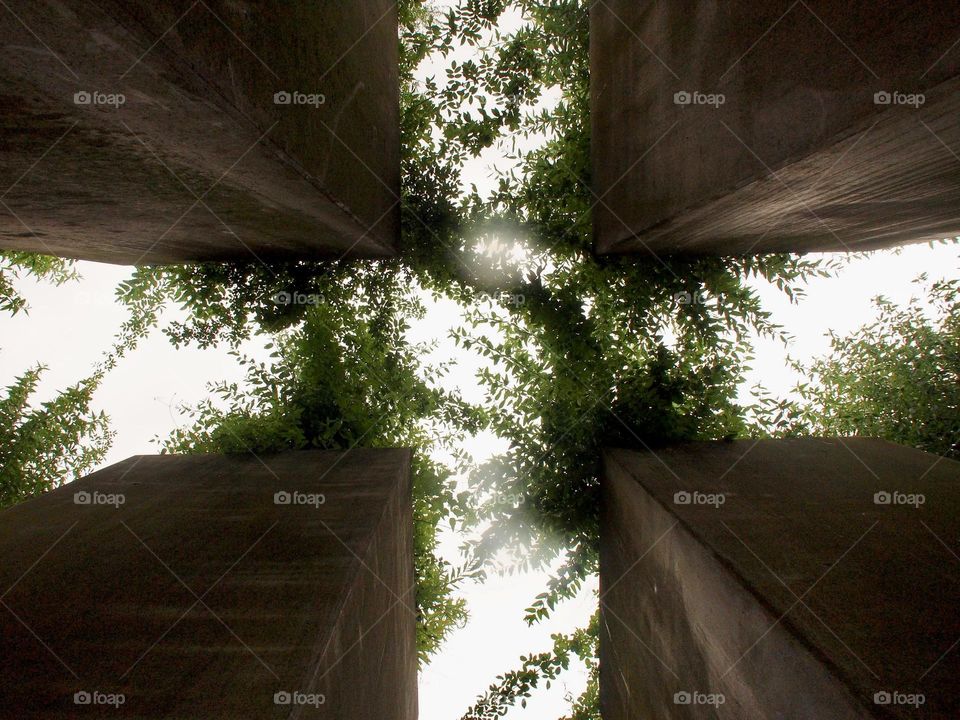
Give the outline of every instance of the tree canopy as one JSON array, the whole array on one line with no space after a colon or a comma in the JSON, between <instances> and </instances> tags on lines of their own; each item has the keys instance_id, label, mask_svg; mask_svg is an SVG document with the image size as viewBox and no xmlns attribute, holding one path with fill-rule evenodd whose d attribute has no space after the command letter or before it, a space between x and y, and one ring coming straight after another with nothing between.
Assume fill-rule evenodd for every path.
<instances>
[{"instance_id":1,"label":"tree canopy","mask_svg":"<svg viewBox=\"0 0 960 720\"><path fill-rule=\"evenodd\" d=\"M506 551L520 568L558 567L542 594L526 603L526 622L539 623L598 571L598 498L601 446L654 448L680 440L737 438L763 433L869 432L955 456L958 424L957 284L934 285L942 316L930 320L918 307L896 308L880 300L881 318L850 338L834 338L834 355L811 366L806 406L766 397L747 407L738 400L756 336L785 337L752 287L758 280L798 299L808 278L833 273L834 265L790 255L687 259L596 257L592 251L592 211L602 200L591 190L588 0L467 0L441 14L420 0L402 0L401 16L402 228L398 258L360 263L344 261L226 264L140 268L117 292L132 312L117 347L128 347L157 323L164 304L185 308L187 318L163 327L173 344L228 345L247 372L246 383L212 385L212 398L190 409L192 424L163 443L166 452L277 452L287 448L414 447L418 648L425 663L468 611L454 591L462 581L498 571L497 557ZM528 656L493 682L464 718L500 717L580 659L592 674L585 693L571 700L570 719L597 718L597 616L586 626L555 637L551 651ZM444 342L487 361L477 378L485 400L471 405L445 383L451 363L427 364L426 348L409 341L410 327L437 298L458 302L464 321ZM465 439L485 429L508 441L507 452L476 468L460 450ZM467 167L492 154L504 159L490 193L464 184ZM99 421L88 413L89 395L77 390L69 439L97 435ZM445 524L467 537L460 563L439 557L437 534ZM33 378L25 376L0 404L0 418L22 416ZM270 342L271 363L258 363L239 354L240 342L257 335ZM67 441L34 432L36 441L53 442L64 457ZM468 477L468 492L457 491L455 476ZM523 499L517 504L497 502L505 493Z\"/></svg>"},{"instance_id":2,"label":"tree canopy","mask_svg":"<svg viewBox=\"0 0 960 720\"><path fill-rule=\"evenodd\" d=\"M818 435L878 437L949 458L960 458L960 280L930 281L925 274L914 281L924 292L901 306L880 295L873 300L878 317L846 336L830 331L831 352L806 364L794 363L805 380L797 386L795 398L765 398L760 424L775 435Z\"/></svg>"},{"instance_id":3,"label":"tree canopy","mask_svg":"<svg viewBox=\"0 0 960 720\"><path fill-rule=\"evenodd\" d=\"M588 5L584 0L467 1L442 14L411 0L401 3L402 229L398 258L360 265L339 261L141 269L122 291L133 306L152 292L185 306L189 319L166 329L174 343L237 343L256 332L277 335L274 366L251 366L247 386L217 386L224 404L196 407L196 427L172 438L169 450L278 450L285 447L348 447L352 444L409 444L417 449L418 576L421 581L421 649L425 658L455 622L462 622L464 608L449 596L463 577L483 578L499 551L513 551L521 568L562 562L549 587L525 611L530 624L542 619L597 571L599 451L602 443L653 447L679 439L732 437L749 433L744 409L735 402L754 332L779 333L747 281L756 276L795 294L806 277L827 272L821 264L786 255L690 260L598 258L591 251L591 210L599 203L590 180ZM423 372L417 349L406 344L404 332L421 299L432 295L458 301L466 321L451 337L459 348L489 361L478 380L486 391L482 407L470 407ZM558 640L554 652L499 680L467 717L486 717L523 700L536 684L569 661L571 647L595 649L595 625ZM486 428L509 441L507 453L470 472L470 493L457 495L449 482L454 469L429 460L432 447L459 439ZM460 567L450 567L431 554L440 520L479 531ZM463 184L465 166L492 151L509 161L489 194ZM573 701L579 717L595 716L595 677L583 698ZM280 293L318 298L309 305L275 303ZM504 492L524 499L517 506L484 500Z\"/></svg>"},{"instance_id":4,"label":"tree canopy","mask_svg":"<svg viewBox=\"0 0 960 720\"><path fill-rule=\"evenodd\" d=\"M102 461L113 437L106 414L91 409L92 396L103 374L98 370L45 402L36 402L36 395L45 367L38 365L25 370L0 392L0 508L41 493L90 470ZM77 278L69 261L21 252L0 252L0 312L15 314L29 312L27 301L15 288L15 281L25 275L59 285Z\"/></svg>"}]
</instances>

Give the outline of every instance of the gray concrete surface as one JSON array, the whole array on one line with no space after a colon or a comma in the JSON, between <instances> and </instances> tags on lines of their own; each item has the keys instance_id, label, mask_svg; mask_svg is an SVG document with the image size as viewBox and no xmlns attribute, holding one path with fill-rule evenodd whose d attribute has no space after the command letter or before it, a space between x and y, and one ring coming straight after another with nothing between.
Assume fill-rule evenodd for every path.
<instances>
[{"instance_id":1,"label":"gray concrete surface","mask_svg":"<svg viewBox=\"0 0 960 720\"><path fill-rule=\"evenodd\" d=\"M956 678L960 672L960 543L960 463L877 440L806 439L695 443L649 452L608 450L604 459L601 565L601 703L604 720L691 719L956 718L960 709Z\"/></svg>"},{"instance_id":2,"label":"gray concrete surface","mask_svg":"<svg viewBox=\"0 0 960 720\"><path fill-rule=\"evenodd\" d=\"M358 3L238 3L227 0L164 0L150 3L104 0L68 4L53 0L12 0L0 9L0 248L34 251L125 265L198 261L260 261L341 257L383 257L393 254L399 230L399 128L397 15L395 5L387 0Z\"/></svg>"},{"instance_id":3,"label":"gray concrete surface","mask_svg":"<svg viewBox=\"0 0 960 720\"><path fill-rule=\"evenodd\" d=\"M0 593L0 653L5 667L0 682L0 717L30 720L86 717L195 719L232 718L320 718L332 720L415 720L417 713L410 456L406 450L356 450L349 452L301 451L257 458L206 455L134 457L0 513ZM275 502L275 493L289 493L292 503ZM288 693L296 699L288 704L276 693Z\"/></svg>"},{"instance_id":4,"label":"gray concrete surface","mask_svg":"<svg viewBox=\"0 0 960 720\"><path fill-rule=\"evenodd\" d=\"M592 5L591 30L593 171L596 195L595 242L597 253L655 255L736 255L781 251L860 250L952 237L960 233L960 127L956 122L960 68L960 5L931 0L886 2L810 0L806 2L732 2L603 0Z\"/></svg>"}]
</instances>

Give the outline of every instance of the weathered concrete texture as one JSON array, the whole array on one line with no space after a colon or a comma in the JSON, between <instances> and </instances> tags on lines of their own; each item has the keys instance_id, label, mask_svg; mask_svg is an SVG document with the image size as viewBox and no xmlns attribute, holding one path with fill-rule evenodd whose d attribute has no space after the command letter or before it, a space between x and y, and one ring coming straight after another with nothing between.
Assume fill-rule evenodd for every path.
<instances>
[{"instance_id":1,"label":"weathered concrete texture","mask_svg":"<svg viewBox=\"0 0 960 720\"><path fill-rule=\"evenodd\" d=\"M417 717L410 455L406 450L355 450L348 453L305 451L263 457L183 456L135 457L0 513L2 607L0 611L0 655L5 661L0 687L0 717L32 719L92 717L196 719L225 718L293 718L413 720ZM124 694L122 706L74 704L77 693ZM120 506L75 503L76 493L124 496ZM277 492L301 493L292 504L276 504ZM301 693L293 704L278 703L283 693ZM302 504L321 493L325 501Z\"/></svg>"},{"instance_id":2,"label":"weathered concrete texture","mask_svg":"<svg viewBox=\"0 0 960 720\"><path fill-rule=\"evenodd\" d=\"M960 697L955 680L960 672L960 556L960 463L873 439L793 439L689 444L651 453L612 449L605 454L601 559L601 703L604 720L696 718L752 719L955 718L960 714ZM876 504L877 492L898 493L893 504ZM923 505L897 504L922 493ZM910 704L918 693L924 696L923 705Z\"/></svg>"},{"instance_id":3,"label":"weathered concrete texture","mask_svg":"<svg viewBox=\"0 0 960 720\"><path fill-rule=\"evenodd\" d=\"M107 0L66 4L53 0L10 0L0 23L0 194L0 247L124 264L390 256L399 231L399 128L397 15L395 4L386 0L357 3L238 3L227 0L164 0L148 3ZM76 93L101 94L92 104L76 104ZM117 93L125 97L123 104L108 104Z\"/></svg>"},{"instance_id":4,"label":"weathered concrete texture","mask_svg":"<svg viewBox=\"0 0 960 720\"><path fill-rule=\"evenodd\" d=\"M956 236L960 230L960 127L956 122L960 84L960 5L933 0L884 2L812 0L800 3L602 0L592 6L591 27L593 174L598 201L595 211L595 240L598 253L735 255L766 252L869 249ZM877 104L876 93L888 93L891 104ZM907 96L924 94L923 105Z\"/></svg>"}]
</instances>

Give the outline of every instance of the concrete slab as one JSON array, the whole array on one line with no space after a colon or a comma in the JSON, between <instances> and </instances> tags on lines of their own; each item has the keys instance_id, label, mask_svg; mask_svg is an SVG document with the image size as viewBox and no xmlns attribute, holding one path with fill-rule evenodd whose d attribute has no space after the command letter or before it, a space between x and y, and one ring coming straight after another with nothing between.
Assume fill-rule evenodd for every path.
<instances>
[{"instance_id":1,"label":"concrete slab","mask_svg":"<svg viewBox=\"0 0 960 720\"><path fill-rule=\"evenodd\" d=\"M954 120L960 107L960 5L929 0L876 3L868 1L736 2L598 0L591 8L593 171L596 192L595 239L597 253L661 255L742 255L751 253L862 250L953 237L960 233L960 128Z\"/></svg>"},{"instance_id":2,"label":"concrete slab","mask_svg":"<svg viewBox=\"0 0 960 720\"><path fill-rule=\"evenodd\" d=\"M5 664L0 686L0 718L294 718L415 720L417 713L410 456L406 450L356 450L346 453L305 450L264 457L184 456L134 457L0 513L0 593L0 652Z\"/></svg>"},{"instance_id":3,"label":"concrete slab","mask_svg":"<svg viewBox=\"0 0 960 720\"><path fill-rule=\"evenodd\" d=\"M360 3L239 3L228 0L164 0L148 3L108 0L67 4L54 0L12 0L1 7L0 38L0 248L32 251L120 264L311 259L330 257L385 257L393 254L399 230L399 112L397 16L395 3L383 0Z\"/></svg>"},{"instance_id":4,"label":"concrete slab","mask_svg":"<svg viewBox=\"0 0 960 720\"><path fill-rule=\"evenodd\" d=\"M960 710L956 678L960 669L960 482L960 463L877 440L848 438L691 443L650 453L611 449L605 453L601 561L601 701L604 720L644 718L810 718L956 718Z\"/></svg>"}]
</instances>

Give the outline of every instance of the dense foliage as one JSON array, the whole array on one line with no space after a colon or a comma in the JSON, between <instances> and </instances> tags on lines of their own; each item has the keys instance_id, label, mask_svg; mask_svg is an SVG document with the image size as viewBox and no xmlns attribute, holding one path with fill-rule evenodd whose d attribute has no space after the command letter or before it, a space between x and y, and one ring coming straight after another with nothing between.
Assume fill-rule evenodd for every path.
<instances>
[{"instance_id":1,"label":"dense foliage","mask_svg":"<svg viewBox=\"0 0 960 720\"><path fill-rule=\"evenodd\" d=\"M405 236L404 252L418 261L424 284L461 295L472 323L454 335L460 346L488 357L493 366L482 374L491 426L511 443L508 453L475 472L475 492L490 490L525 497L519 509L492 502L482 515L487 528L475 552L490 559L504 548L513 548L522 565L539 565L563 559L546 592L532 600L526 616L531 624L548 616L556 604L578 592L585 578L597 571L599 457L602 445L653 447L679 439L720 438L746 434L745 409L737 406L736 391L750 357L750 334L779 334L746 280L761 277L794 296L804 278L827 271L816 263L787 256L690 260L596 258L591 251L592 210L601 200L591 191L589 102L588 3L575 0L517 2L465 2L432 28L439 53L456 56L459 43L473 51L466 61L451 60L443 82L425 81L423 91L436 111L441 133L423 133L419 139L421 166L435 157L469 159L494 146L505 147L516 161L513 169L501 174L490 198L473 192L462 202L459 228L436 208L437 186L450 198L457 178L449 163L433 163L443 170L421 167L408 191L419 215L437 214L445 222L430 236L414 227ZM561 655L543 665L526 662L521 670L505 675L490 693L499 703L492 717L523 696L537 666L546 679ZM482 257L472 250L493 235L524 247L524 260L511 266L494 252ZM594 664L592 682L574 710L578 717L599 717L591 694L596 682ZM498 293L495 305L474 302L477 292ZM500 23L513 17L513 29L502 33ZM476 708L464 718L488 717Z\"/></svg>"},{"instance_id":2,"label":"dense foliage","mask_svg":"<svg viewBox=\"0 0 960 720\"><path fill-rule=\"evenodd\" d=\"M464 0L450 12L434 13L420 0L401 1L402 227L399 258L360 264L345 261L229 264L140 269L118 292L132 311L113 358L154 325L165 302L186 308L186 319L164 327L173 344L228 344L247 371L246 383L213 385L213 397L191 409L193 423L166 441L167 452L275 452L285 449L408 446L414 449L418 647L425 662L467 612L453 592L461 581L497 571L506 555L514 568L555 568L548 587L525 608L527 623L541 622L597 572L599 457L603 445L653 448L680 440L814 432L875 434L955 455L958 424L957 284L934 285L940 316L930 319L916 306L897 308L880 300L881 318L850 338L834 338L834 355L815 364L799 401L764 398L747 408L737 401L755 335L782 336L751 285L769 282L794 300L806 279L833 271L831 266L793 256L688 259L596 257L591 250L592 209L602 201L591 191L590 156L588 0ZM586 627L555 637L551 650L521 658L519 668L499 676L464 718L500 717L578 662L591 674L585 693L571 699L570 719L597 718L597 616ZM470 406L444 382L450 366L426 364L426 348L410 343L408 332L431 296L459 302L465 322L446 341L487 361L478 378L486 396L481 408ZM489 429L510 443L507 452L477 468L460 451L465 437ZM454 567L437 555L437 528L448 524L467 537L463 566ZM465 168L492 154L504 160L489 191L464 185ZM257 363L238 353L241 342L261 335L271 344L271 363ZM0 408L0 416L16 416L18 400L34 383L28 376ZM471 492L458 495L451 478L466 471ZM90 397L80 396L70 412L78 413ZM523 498L518 504L497 501L504 496Z\"/></svg>"},{"instance_id":3,"label":"dense foliage","mask_svg":"<svg viewBox=\"0 0 960 720\"><path fill-rule=\"evenodd\" d=\"M101 369L43 403L34 400L45 367L37 366L20 373L9 386L0 391L0 508L10 505L55 487L90 470L102 460L109 447L112 436L107 416L91 409L92 396L102 377ZM17 278L30 276L60 285L76 277L69 261L17 252L0 253L0 311L15 314L28 311L26 300L17 292L14 284Z\"/></svg>"},{"instance_id":4,"label":"dense foliage","mask_svg":"<svg viewBox=\"0 0 960 720\"><path fill-rule=\"evenodd\" d=\"M751 332L778 333L745 281L759 276L793 294L806 276L824 271L817 264L787 256L687 261L596 258L591 251L591 210L598 201L589 188L588 17L586 0L465 1L445 14L432 13L419 1L402 2L402 230L399 259L358 266L346 262L227 265L141 270L123 291L133 303L154 291L172 298L190 311L188 320L167 329L175 343L238 343L255 331L278 335L276 365L252 368L247 387L218 387L223 404L198 407L197 426L172 440L170 449L273 450L288 447L407 443L418 449L418 564L424 655L433 649L464 608L445 596L467 572L481 578L501 551L513 552L519 568L561 563L548 589L527 608L528 623L539 621L597 570L597 497L599 448L604 444L653 446L679 439L729 437L749 432L735 394L748 358ZM459 301L467 320L453 337L458 346L489 360L479 379L488 395L482 411L466 407L456 396L419 381L417 354L402 337L416 288ZM509 452L471 473L472 498L460 501L446 482L451 470L427 462L433 446L476 432L482 425L510 441ZM554 653L501 678L468 718L521 702L536 673L547 676L570 661L558 645ZM468 566L454 571L432 555L433 534L440 518L483 532L467 549ZM462 184L464 166L491 151L511 161L488 194ZM574 700L577 717L595 717L595 675L584 697ZM277 304L279 293L316 296L316 305ZM524 498L517 507L496 501L477 506L476 499L505 494ZM577 647L595 647L581 638Z\"/></svg>"},{"instance_id":5,"label":"dense foliage","mask_svg":"<svg viewBox=\"0 0 960 720\"><path fill-rule=\"evenodd\" d=\"M39 403L32 402L44 367L38 366L21 373L0 395L0 507L10 505L43 492L86 473L102 461L113 437L107 415L90 409L92 395L97 385L97 377L86 379L62 391L54 399Z\"/></svg>"},{"instance_id":6,"label":"dense foliage","mask_svg":"<svg viewBox=\"0 0 960 720\"><path fill-rule=\"evenodd\" d=\"M447 634L466 619L463 601L451 598L451 590L468 571L454 568L436 556L436 531L441 522L464 515L448 480L449 470L430 459L439 449L457 454L463 429L479 428L478 412L440 386L447 367L424 365L420 359L429 349L405 342L410 320L420 317L423 310L402 273L377 267L355 270L334 282L319 284L299 325L275 335L270 345L272 363L260 363L233 353L248 370L244 385L219 383L212 387L214 397L189 410L194 425L174 433L165 446L166 451L252 453L262 456L288 449L348 449L354 447L410 447L415 449L413 472L414 494L416 599L419 612L418 647L421 661L427 662ZM180 327L168 329L176 341ZM139 291L129 285L128 295Z\"/></svg>"},{"instance_id":7,"label":"dense foliage","mask_svg":"<svg viewBox=\"0 0 960 720\"><path fill-rule=\"evenodd\" d=\"M878 437L955 459L960 457L960 280L946 280L930 283L924 275L916 281L925 291L902 307L880 296L874 300L878 317L845 337L830 332L831 352L807 365L796 365L807 380L798 386L795 399L766 398L759 420L765 431L778 435L826 435Z\"/></svg>"}]
</instances>

